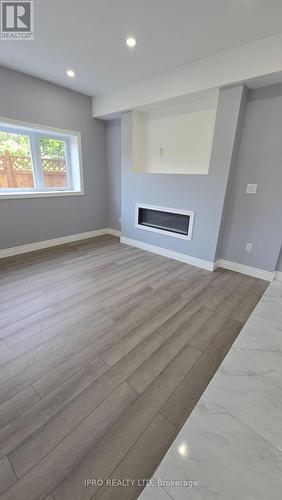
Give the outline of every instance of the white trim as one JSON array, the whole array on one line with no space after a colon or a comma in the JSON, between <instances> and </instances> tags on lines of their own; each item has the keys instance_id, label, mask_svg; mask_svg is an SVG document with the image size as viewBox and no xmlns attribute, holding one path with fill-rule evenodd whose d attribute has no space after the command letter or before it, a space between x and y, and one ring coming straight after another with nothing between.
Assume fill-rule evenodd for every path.
<instances>
[{"instance_id":1,"label":"white trim","mask_svg":"<svg viewBox=\"0 0 282 500\"><path fill-rule=\"evenodd\" d=\"M215 262L215 263L173 251L160 247L129 238L121 236L120 231L110 228L104 228L87 232L74 234L62 237L4 249L0 249L0 259L22 254L34 251L92 238L108 234L116 237L120 237L120 242L132 246L185 263L211 271L219 267L269 281L276 280L282 281L282 271L277 271L273 273L264 270L243 265L222 259Z\"/></svg>"},{"instance_id":2,"label":"white trim","mask_svg":"<svg viewBox=\"0 0 282 500\"><path fill-rule=\"evenodd\" d=\"M274 277L274 273L257 268L252 267L241 264L223 259L219 259L215 264L215 268L220 267L226 269L244 274L251 276L268 281L272 281Z\"/></svg>"},{"instance_id":3,"label":"white trim","mask_svg":"<svg viewBox=\"0 0 282 500\"><path fill-rule=\"evenodd\" d=\"M194 211L188 210L176 209L172 209L167 207L163 207L145 204L137 202L135 206L135 228L145 230L162 234L166 236L170 236L187 240L191 242L193 229L194 221L194 215L195 215ZM138 215L139 208L151 209L152 210L164 212L168 212L177 214L186 215L190 216L188 231L188 234L186 235L179 234L172 231L159 229L153 227L149 227L138 223Z\"/></svg>"},{"instance_id":4,"label":"white trim","mask_svg":"<svg viewBox=\"0 0 282 500\"><path fill-rule=\"evenodd\" d=\"M42 249L61 245L73 242L92 238L108 234L119 237L121 232L110 228L103 228L101 229L95 230L87 232L74 234L70 235L49 240L46 240L34 243L4 249L0 249L0 259L12 256L30 252Z\"/></svg>"},{"instance_id":5,"label":"white trim","mask_svg":"<svg viewBox=\"0 0 282 500\"><path fill-rule=\"evenodd\" d=\"M274 279L280 281L282 281L282 271L276 271L275 274Z\"/></svg>"},{"instance_id":6,"label":"white trim","mask_svg":"<svg viewBox=\"0 0 282 500\"><path fill-rule=\"evenodd\" d=\"M121 236L121 232L118 230L110 228L106 228L106 234L109 234L114 236L119 237Z\"/></svg>"},{"instance_id":7,"label":"white trim","mask_svg":"<svg viewBox=\"0 0 282 500\"><path fill-rule=\"evenodd\" d=\"M190 264L194 266L199 267L205 269L209 271L214 271L214 263L212 262L200 259L187 255L150 244L144 243L140 241L125 237L121 236L120 241L122 243L135 247L160 255L182 262Z\"/></svg>"},{"instance_id":8,"label":"white trim","mask_svg":"<svg viewBox=\"0 0 282 500\"><path fill-rule=\"evenodd\" d=\"M22 191L18 193L14 192L1 192L0 195L0 200L13 199L36 198L52 197L71 196L82 196L85 194L83 190L77 191L66 191L62 190L62 191L57 190L51 191L40 191L38 190L33 192L29 191L25 191L27 192Z\"/></svg>"},{"instance_id":9,"label":"white trim","mask_svg":"<svg viewBox=\"0 0 282 500\"><path fill-rule=\"evenodd\" d=\"M0 250L0 259L12 256L26 253L47 248L61 245L73 242L87 239L96 237L107 234L113 234L117 232L109 228L104 228L100 229L82 233L74 234L62 237L57 238L24 245Z\"/></svg>"}]
</instances>

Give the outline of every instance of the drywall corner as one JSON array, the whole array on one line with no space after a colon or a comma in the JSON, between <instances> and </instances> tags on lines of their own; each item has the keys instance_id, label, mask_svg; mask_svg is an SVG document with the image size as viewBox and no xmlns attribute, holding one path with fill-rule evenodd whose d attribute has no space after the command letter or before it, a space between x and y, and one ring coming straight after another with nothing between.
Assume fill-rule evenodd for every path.
<instances>
[{"instance_id":1,"label":"drywall corner","mask_svg":"<svg viewBox=\"0 0 282 500\"><path fill-rule=\"evenodd\" d=\"M235 87L231 87L231 91L233 89L237 91L237 102L234 102L234 111L237 112L237 120L234 115L234 132L233 143L230 149L230 158L229 171L226 184L224 200L217 243L215 255L215 262L220 258L223 241L225 225L228 213L229 204L228 203L231 191L232 181L234 177L234 173L236 166L243 123L246 110L248 91L245 85ZM217 139L218 143L217 144L220 148L220 140Z\"/></svg>"}]
</instances>

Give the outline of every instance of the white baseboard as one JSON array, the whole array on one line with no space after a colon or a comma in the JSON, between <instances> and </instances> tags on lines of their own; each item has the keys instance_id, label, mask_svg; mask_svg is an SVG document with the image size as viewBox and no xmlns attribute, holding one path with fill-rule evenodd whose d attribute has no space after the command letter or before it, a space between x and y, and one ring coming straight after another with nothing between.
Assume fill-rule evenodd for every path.
<instances>
[{"instance_id":1,"label":"white baseboard","mask_svg":"<svg viewBox=\"0 0 282 500\"><path fill-rule=\"evenodd\" d=\"M229 261L221 259L214 263L212 262L190 256L177 252L129 238L121 236L120 231L110 228L104 228L96 230L66 236L57 238L0 250L0 259L21 254L56 246L109 234L120 238L121 243L135 247L185 263L211 271L213 271L218 267L230 270L269 281L276 280L282 281L282 271L277 271L274 273Z\"/></svg>"},{"instance_id":2,"label":"white baseboard","mask_svg":"<svg viewBox=\"0 0 282 500\"><path fill-rule=\"evenodd\" d=\"M100 236L102 235L109 234L116 236L120 236L119 232L113 229L109 228L105 228L82 233L74 234L62 237L57 238L24 245L0 250L0 259L21 254L56 246L73 242L87 239Z\"/></svg>"},{"instance_id":3,"label":"white baseboard","mask_svg":"<svg viewBox=\"0 0 282 500\"><path fill-rule=\"evenodd\" d=\"M118 237L122 236L121 235L121 232L118 230L110 228L106 228L105 230L107 235L108 234Z\"/></svg>"},{"instance_id":4,"label":"white baseboard","mask_svg":"<svg viewBox=\"0 0 282 500\"><path fill-rule=\"evenodd\" d=\"M274 277L274 273L266 271L261 269L248 266L234 262L223 259L219 259L215 264L215 268L220 267L226 269L244 274L251 276L268 281L272 281Z\"/></svg>"},{"instance_id":5,"label":"white baseboard","mask_svg":"<svg viewBox=\"0 0 282 500\"><path fill-rule=\"evenodd\" d=\"M282 271L276 271L275 274L274 279L280 281L282 281Z\"/></svg>"},{"instance_id":6,"label":"white baseboard","mask_svg":"<svg viewBox=\"0 0 282 500\"><path fill-rule=\"evenodd\" d=\"M214 263L209 261L203 260L177 252L173 251L160 247L129 238L121 236L120 241L125 244L135 247L173 259L182 262L190 264L194 266L199 267L205 269L209 271L214 271Z\"/></svg>"}]
</instances>

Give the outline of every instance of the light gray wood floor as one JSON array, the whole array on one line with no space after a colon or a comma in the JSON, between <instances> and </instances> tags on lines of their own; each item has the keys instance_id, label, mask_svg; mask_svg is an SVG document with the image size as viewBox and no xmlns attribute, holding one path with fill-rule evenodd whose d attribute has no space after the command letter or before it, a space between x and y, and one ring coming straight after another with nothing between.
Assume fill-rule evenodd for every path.
<instances>
[{"instance_id":1,"label":"light gray wood floor","mask_svg":"<svg viewBox=\"0 0 282 500\"><path fill-rule=\"evenodd\" d=\"M115 237L106 236L1 261L0 323L0 498L4 500L33 500L136 499L143 488L136 483L132 487L85 486L85 479L135 479L150 478L198 400L267 286L266 282L224 270L212 273L137 249L121 245Z\"/></svg>"}]
</instances>

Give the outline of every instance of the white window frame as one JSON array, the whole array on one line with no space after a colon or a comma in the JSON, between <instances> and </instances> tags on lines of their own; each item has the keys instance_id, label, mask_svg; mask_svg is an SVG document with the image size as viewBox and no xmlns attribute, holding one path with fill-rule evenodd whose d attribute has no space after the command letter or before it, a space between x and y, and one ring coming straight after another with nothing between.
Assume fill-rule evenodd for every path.
<instances>
[{"instance_id":1,"label":"white window frame","mask_svg":"<svg viewBox=\"0 0 282 500\"><path fill-rule=\"evenodd\" d=\"M33 176L35 187L31 188L0 188L0 199L23 198L32 198L39 197L84 195L83 173L81 147L81 132L58 129L52 127L39 125L33 123L21 122L0 117L0 131L3 131L18 134L27 135L29 138L33 172ZM40 142L40 137L50 137L65 141L66 169L68 184L66 187L45 188L43 182L43 172L41 166Z\"/></svg>"}]
</instances>

